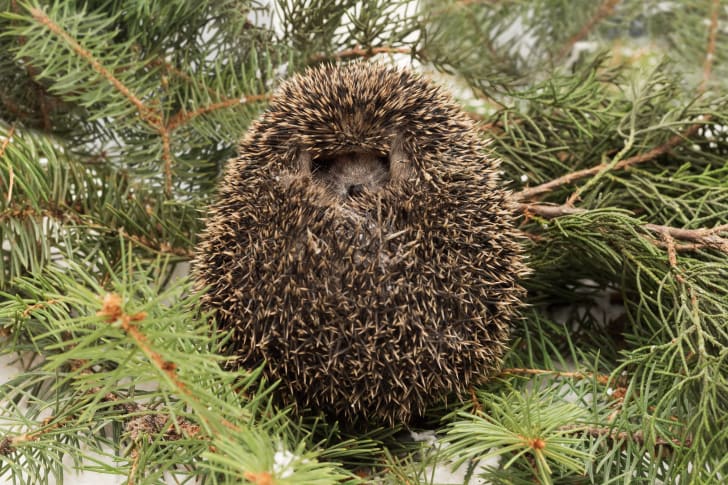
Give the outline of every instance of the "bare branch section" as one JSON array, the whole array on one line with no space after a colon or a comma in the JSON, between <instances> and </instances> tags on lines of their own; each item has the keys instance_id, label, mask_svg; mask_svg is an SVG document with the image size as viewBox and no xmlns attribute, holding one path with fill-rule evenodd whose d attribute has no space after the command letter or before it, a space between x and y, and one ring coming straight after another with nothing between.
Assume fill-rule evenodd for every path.
<instances>
[{"instance_id":1,"label":"bare branch section","mask_svg":"<svg viewBox=\"0 0 728 485\"><path fill-rule=\"evenodd\" d=\"M224 100L201 107L193 111L189 112L183 110L179 112L171 118L167 124L167 128L171 131L199 116L221 109L268 100L271 96L268 94L261 94L259 95L246 96L238 98L232 98Z\"/></svg>"},{"instance_id":2,"label":"bare branch section","mask_svg":"<svg viewBox=\"0 0 728 485\"><path fill-rule=\"evenodd\" d=\"M0 146L0 158L3 157L6 150L11 141L15 131L15 123L10 128L5 138ZM6 203L10 204L12 197L14 182L14 172L11 164L9 167L9 176L7 192L6 199Z\"/></svg>"},{"instance_id":3,"label":"bare branch section","mask_svg":"<svg viewBox=\"0 0 728 485\"><path fill-rule=\"evenodd\" d=\"M579 380L588 379L594 379L601 384L607 384L609 381L609 375L577 372L571 372L550 370L529 368L504 368L499 374L500 376L517 375L530 375L534 376L541 375L550 375L556 377L561 377Z\"/></svg>"},{"instance_id":4,"label":"bare branch section","mask_svg":"<svg viewBox=\"0 0 728 485\"><path fill-rule=\"evenodd\" d=\"M719 14L720 10L720 0L713 0L712 4L710 25L708 39L708 43L703 68L703 77L699 88L699 92L703 92L706 88L711 76L713 61L715 56Z\"/></svg>"},{"instance_id":5,"label":"bare branch section","mask_svg":"<svg viewBox=\"0 0 728 485\"><path fill-rule=\"evenodd\" d=\"M402 54L411 55L414 53L412 49L407 47L395 47L384 46L380 47L375 47L366 49L359 47L343 50L333 54L327 54L323 53L314 55L310 58L310 62L320 62L331 58L339 60L343 60L357 58L369 58L379 54Z\"/></svg>"},{"instance_id":6,"label":"bare branch section","mask_svg":"<svg viewBox=\"0 0 728 485\"><path fill-rule=\"evenodd\" d=\"M585 432L594 438L605 437L611 441L616 442L632 442L642 446L648 443L648 439L645 436L643 431L639 430L634 432L618 431L608 427L593 427L573 426L568 426L559 429L566 432L581 433ZM667 448L682 447L688 447L692 445L692 440L688 439L682 442L676 439L668 440L657 436L654 440L654 448L669 447Z\"/></svg>"},{"instance_id":7,"label":"bare branch section","mask_svg":"<svg viewBox=\"0 0 728 485\"><path fill-rule=\"evenodd\" d=\"M711 247L719 250L728 253L728 239L720 236L723 233L728 233L728 224L723 225L712 228L690 229L684 229L667 226L652 224L646 224L644 228L661 235L666 235L673 239L694 243L704 247Z\"/></svg>"}]
</instances>

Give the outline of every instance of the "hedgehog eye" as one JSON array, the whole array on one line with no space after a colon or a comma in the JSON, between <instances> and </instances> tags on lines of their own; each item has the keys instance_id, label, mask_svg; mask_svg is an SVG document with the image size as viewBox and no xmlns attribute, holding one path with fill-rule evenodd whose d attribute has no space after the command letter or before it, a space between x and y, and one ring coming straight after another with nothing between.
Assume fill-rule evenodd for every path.
<instances>
[{"instance_id":1,"label":"hedgehog eye","mask_svg":"<svg viewBox=\"0 0 728 485\"><path fill-rule=\"evenodd\" d=\"M324 174L329 172L334 161L332 158L317 157L317 158L312 160L311 165L311 175Z\"/></svg>"}]
</instances>

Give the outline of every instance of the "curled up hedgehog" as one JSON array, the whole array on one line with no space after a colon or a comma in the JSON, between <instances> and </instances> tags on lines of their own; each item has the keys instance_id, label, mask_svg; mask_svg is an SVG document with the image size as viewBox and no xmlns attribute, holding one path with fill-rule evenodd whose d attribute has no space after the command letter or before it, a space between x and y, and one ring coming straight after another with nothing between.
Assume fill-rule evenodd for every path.
<instances>
[{"instance_id":1,"label":"curled up hedgehog","mask_svg":"<svg viewBox=\"0 0 728 485\"><path fill-rule=\"evenodd\" d=\"M404 423L447 395L458 396L497 371L524 293L517 280L526 272L513 223L517 209L497 180L497 162L487 157L473 123L447 93L413 73L368 63L316 67L283 83L263 116L252 125L240 146L239 157L229 162L197 251L194 270L200 290L204 288L203 307L213 311L221 329L232 331L228 349L242 366L253 368L265 363L264 373L270 381L280 381L276 395L299 411L326 413L347 423Z\"/></svg>"}]
</instances>

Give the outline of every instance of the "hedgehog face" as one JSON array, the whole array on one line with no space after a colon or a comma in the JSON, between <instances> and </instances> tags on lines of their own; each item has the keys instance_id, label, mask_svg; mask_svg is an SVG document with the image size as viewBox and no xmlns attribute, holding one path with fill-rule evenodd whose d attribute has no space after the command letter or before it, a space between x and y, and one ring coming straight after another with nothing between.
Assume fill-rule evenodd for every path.
<instances>
[{"instance_id":1,"label":"hedgehog face","mask_svg":"<svg viewBox=\"0 0 728 485\"><path fill-rule=\"evenodd\" d=\"M450 394L466 395L468 388L496 371L507 345L510 322L515 318L524 291L516 281L525 271L513 224L515 206L497 182L497 162L485 156L474 124L451 99L432 84L411 73L364 63L316 68L285 82L265 114L252 126L240 146L240 157L230 162L198 248L194 269L200 288L206 288L202 307L214 311L219 327L231 331L228 350L237 356L239 365L254 368L265 362L264 376L281 384L275 389L281 401L299 410L323 411L346 422L404 422Z\"/></svg>"},{"instance_id":2,"label":"hedgehog face","mask_svg":"<svg viewBox=\"0 0 728 485\"><path fill-rule=\"evenodd\" d=\"M375 193L385 186L390 179L389 169L390 163L387 157L383 157L376 153L360 151L335 154L329 157L320 157L310 161L310 175L313 182L324 187L330 192L332 196L343 202L348 198L358 196L365 192Z\"/></svg>"}]
</instances>

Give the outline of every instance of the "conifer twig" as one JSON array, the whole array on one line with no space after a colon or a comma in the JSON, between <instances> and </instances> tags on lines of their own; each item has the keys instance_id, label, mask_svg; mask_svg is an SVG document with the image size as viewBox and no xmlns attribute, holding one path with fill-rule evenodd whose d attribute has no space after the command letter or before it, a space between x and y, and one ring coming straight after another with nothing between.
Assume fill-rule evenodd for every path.
<instances>
[{"instance_id":1,"label":"conifer twig","mask_svg":"<svg viewBox=\"0 0 728 485\"><path fill-rule=\"evenodd\" d=\"M649 223L642 226L649 231L662 235L667 234L675 240L686 241L693 243L693 245L678 247L674 248L683 250L704 248L709 247L728 253L728 239L718 235L721 233L728 232L728 225L722 225L710 228L686 229ZM526 216L535 215L551 219L566 215L578 214L587 212L585 209L575 208L566 204L559 205L535 204L520 204L519 206Z\"/></svg>"},{"instance_id":2,"label":"conifer twig","mask_svg":"<svg viewBox=\"0 0 728 485\"><path fill-rule=\"evenodd\" d=\"M109 293L104 296L102 307L96 314L104 317L108 323L119 322L121 327L156 368L166 375L175 388L189 399L195 402L199 402L197 398L177 374L175 363L165 360L163 356L150 347L146 335L141 332L135 322L141 321L146 318L146 313L142 312L131 315L125 313L121 306L121 296L114 293ZM240 431L237 426L225 419L221 419L221 423L230 429Z\"/></svg>"},{"instance_id":3,"label":"conifer twig","mask_svg":"<svg viewBox=\"0 0 728 485\"><path fill-rule=\"evenodd\" d=\"M328 55L330 54L321 53L313 55L310 59L311 62L320 62L332 58L339 60L345 60L355 58L369 58L379 54L413 54L414 52L411 48L405 47L397 47L385 46L364 48L358 46L347 49Z\"/></svg>"},{"instance_id":4,"label":"conifer twig","mask_svg":"<svg viewBox=\"0 0 728 485\"><path fill-rule=\"evenodd\" d=\"M9 205L12 199L13 188L14 184L14 172L11 164L9 167L9 176L7 192L6 199L6 203ZM15 124L13 124L8 131L6 137L0 146L0 158L3 157L7 147L10 143L15 131Z\"/></svg>"},{"instance_id":5,"label":"conifer twig","mask_svg":"<svg viewBox=\"0 0 728 485\"><path fill-rule=\"evenodd\" d=\"M160 117L155 111L147 107L139 97L135 94L110 71L103 66L99 60L95 58L91 52L85 48L73 37L41 10L37 8L30 8L29 11L33 18L63 40L72 50L82 58L87 61L96 72L106 79L109 83L135 106L141 118L153 125L160 125Z\"/></svg>"},{"instance_id":6,"label":"conifer twig","mask_svg":"<svg viewBox=\"0 0 728 485\"><path fill-rule=\"evenodd\" d=\"M614 170L619 170L631 167L631 166L653 160L659 156L667 153L686 139L695 134L704 123L710 119L710 116L704 116L699 122L692 125L682 133L674 135L665 143L646 152L625 159L620 161L611 168ZM536 196L546 193L577 180L597 174L610 165L607 163L599 163L601 164L588 168L571 172L539 185L524 189L514 194L514 197L518 200L524 200L531 199Z\"/></svg>"},{"instance_id":7,"label":"conifer twig","mask_svg":"<svg viewBox=\"0 0 728 485\"><path fill-rule=\"evenodd\" d=\"M54 415L43 420L42 425L39 429L31 432L13 436L7 436L0 441L0 456L7 456L15 451L16 447L19 445L37 440L43 436L59 428L64 425L72 419L72 417L68 416L55 422L53 422L56 418Z\"/></svg>"},{"instance_id":8,"label":"conifer twig","mask_svg":"<svg viewBox=\"0 0 728 485\"><path fill-rule=\"evenodd\" d=\"M93 70L105 79L135 107L141 119L146 122L157 131L162 139L164 170L165 178L165 193L170 198L172 189L172 155L168 131L159 112L149 107L119 79L97 59L89 50L85 48L73 37L41 10L36 8L30 8L29 11L35 20L43 25L60 38L80 57L90 64Z\"/></svg>"},{"instance_id":9,"label":"conifer twig","mask_svg":"<svg viewBox=\"0 0 728 485\"><path fill-rule=\"evenodd\" d=\"M193 111L189 112L182 110L172 117L167 124L168 129L172 131L176 129L181 125L186 123L195 118L213 111L239 105L248 104L266 100L270 98L270 94L260 94L258 95L253 95L226 99L201 107Z\"/></svg>"},{"instance_id":10,"label":"conifer twig","mask_svg":"<svg viewBox=\"0 0 728 485\"><path fill-rule=\"evenodd\" d=\"M500 371L499 375L551 375L558 377L572 378L577 380L590 379L594 378L599 384L605 384L609 382L609 376L602 374L575 372L560 371L543 369L523 368L505 368Z\"/></svg>"},{"instance_id":11,"label":"conifer twig","mask_svg":"<svg viewBox=\"0 0 728 485\"><path fill-rule=\"evenodd\" d=\"M728 224L717 226L713 228L685 229L654 224L647 224L642 226L653 232L683 241L688 241L699 244L703 246L712 247L722 251L728 253L728 239L718 235L721 233L728 233Z\"/></svg>"},{"instance_id":12,"label":"conifer twig","mask_svg":"<svg viewBox=\"0 0 728 485\"><path fill-rule=\"evenodd\" d=\"M639 430L634 432L618 431L608 427L602 427L566 426L559 429L568 432L581 433L585 432L589 435L596 438L605 436L612 441L616 442L621 441L627 441L636 443L641 446L645 445L647 441L643 431ZM689 438L682 442L677 439L668 440L660 437L655 437L654 444L656 448L665 446L670 447L688 447L692 445L692 440Z\"/></svg>"},{"instance_id":13,"label":"conifer twig","mask_svg":"<svg viewBox=\"0 0 728 485\"><path fill-rule=\"evenodd\" d=\"M611 15L620 0L604 0L597 10L593 17L589 19L587 23L575 34L569 38L557 55L557 60L563 59L571 50L576 43L588 36L588 35L598 23Z\"/></svg>"},{"instance_id":14,"label":"conifer twig","mask_svg":"<svg viewBox=\"0 0 728 485\"><path fill-rule=\"evenodd\" d=\"M708 39L708 44L705 57L703 69L703 76L699 88L699 92L704 92L710 79L712 70L712 66L715 55L719 13L720 9L720 0L713 0L712 3L711 16Z\"/></svg>"}]
</instances>

